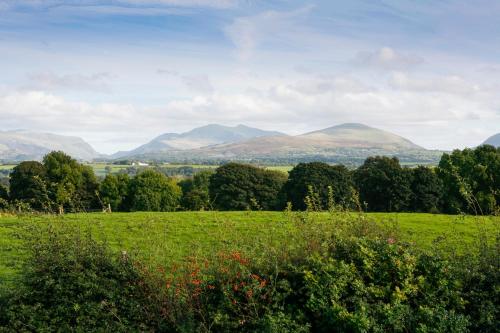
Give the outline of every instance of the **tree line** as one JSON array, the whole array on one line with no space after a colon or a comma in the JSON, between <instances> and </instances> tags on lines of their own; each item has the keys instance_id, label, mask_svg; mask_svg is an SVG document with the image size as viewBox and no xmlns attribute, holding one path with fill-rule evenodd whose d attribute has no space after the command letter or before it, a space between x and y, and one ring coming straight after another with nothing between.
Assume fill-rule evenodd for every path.
<instances>
[{"instance_id":1,"label":"tree line","mask_svg":"<svg viewBox=\"0 0 500 333\"><path fill-rule=\"evenodd\" d=\"M500 201L500 148L485 145L472 149L456 150L449 154L444 153L437 167L420 166L415 168L402 167L397 158L378 156L368 158L359 168L352 170L342 165L331 165L321 162L299 163L288 174L239 163L227 163L214 170L206 170L179 181L155 169L147 169L132 177L126 174L109 174L100 182L90 167L82 164L62 152L51 152L41 162L31 161L18 164L10 175L10 189L0 185L0 208L46 212L73 212L106 209L114 211L234 210L281 210L287 207L297 210L324 210L334 208L380 212L414 212L492 214L497 212Z\"/></svg>"}]
</instances>

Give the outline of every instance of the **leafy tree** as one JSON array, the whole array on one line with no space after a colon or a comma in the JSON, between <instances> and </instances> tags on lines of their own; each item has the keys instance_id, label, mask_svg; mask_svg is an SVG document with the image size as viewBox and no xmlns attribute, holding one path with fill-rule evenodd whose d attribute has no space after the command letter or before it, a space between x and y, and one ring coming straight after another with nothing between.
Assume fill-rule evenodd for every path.
<instances>
[{"instance_id":1,"label":"leafy tree","mask_svg":"<svg viewBox=\"0 0 500 333\"><path fill-rule=\"evenodd\" d=\"M5 185L0 184L0 209L4 209L8 208L9 204L9 195L7 187L3 186Z\"/></svg>"},{"instance_id":2,"label":"leafy tree","mask_svg":"<svg viewBox=\"0 0 500 333\"><path fill-rule=\"evenodd\" d=\"M281 205L280 192L282 186L286 180L286 176L275 172L266 170L250 165L235 163L228 163L218 168L215 173L211 176L209 190L211 200L216 208L222 210L242 210L256 208L254 209L272 210L277 208Z\"/></svg>"},{"instance_id":3,"label":"leafy tree","mask_svg":"<svg viewBox=\"0 0 500 333\"><path fill-rule=\"evenodd\" d=\"M338 204L348 208L352 201L354 193L354 184L348 169L344 165L333 166L320 162L312 162L310 163L300 163L291 170L287 181L283 188L287 199L291 203L294 208L302 210L306 208L305 199L312 191L317 198L318 203L322 209L328 208L329 202L329 196L333 194L334 204Z\"/></svg>"},{"instance_id":4,"label":"leafy tree","mask_svg":"<svg viewBox=\"0 0 500 333\"><path fill-rule=\"evenodd\" d=\"M47 174L47 181L50 198L61 208L74 211L78 211L100 207L97 196L98 190L98 183L94 173L91 167L82 165L68 155L62 152L52 152L44 157L43 161Z\"/></svg>"},{"instance_id":5,"label":"leafy tree","mask_svg":"<svg viewBox=\"0 0 500 333\"><path fill-rule=\"evenodd\" d=\"M387 157L378 156L367 158L362 166L357 169L354 173L355 181L358 187L361 202L366 203L368 211L381 211L385 212L398 211L403 211L408 209L411 197L410 181L409 173L400 166L399 161L396 157L391 158Z\"/></svg>"},{"instance_id":6,"label":"leafy tree","mask_svg":"<svg viewBox=\"0 0 500 333\"><path fill-rule=\"evenodd\" d=\"M131 179L128 190L128 197L127 199L130 205L129 207L131 211L173 211L178 207L181 196L181 189L174 181L161 173L153 170L146 170Z\"/></svg>"},{"instance_id":7,"label":"leafy tree","mask_svg":"<svg viewBox=\"0 0 500 333\"><path fill-rule=\"evenodd\" d=\"M411 173L411 189L412 193L410 205L410 210L414 212L440 212L443 188L442 182L437 175L435 171L431 168L423 166L420 166L414 169L408 169Z\"/></svg>"},{"instance_id":8,"label":"leafy tree","mask_svg":"<svg viewBox=\"0 0 500 333\"><path fill-rule=\"evenodd\" d=\"M100 186L100 196L101 200L105 207L109 204L113 212L114 211L126 211L128 207L127 208L126 200L130 179L127 174L117 174L119 175L108 174L102 182Z\"/></svg>"},{"instance_id":9,"label":"leafy tree","mask_svg":"<svg viewBox=\"0 0 500 333\"><path fill-rule=\"evenodd\" d=\"M47 181L47 173L44 165L35 161L29 161L21 163L14 168L10 176L10 197L12 201L20 201L29 204L31 208L41 211L50 211L51 209L52 203L49 197L46 181Z\"/></svg>"},{"instance_id":10,"label":"leafy tree","mask_svg":"<svg viewBox=\"0 0 500 333\"><path fill-rule=\"evenodd\" d=\"M203 171L196 174L191 178L186 179L179 182L183 194L181 200L181 205L184 209L189 210L197 211L202 210L206 210L210 208L210 203L209 190L210 178L214 172L210 170L206 171Z\"/></svg>"},{"instance_id":11,"label":"leafy tree","mask_svg":"<svg viewBox=\"0 0 500 333\"><path fill-rule=\"evenodd\" d=\"M445 211L449 213L467 212L477 214L486 214L494 212L500 203L500 149L489 145L484 145L473 149L455 150L450 154L443 154L438 167L438 174L444 185L444 195Z\"/></svg>"},{"instance_id":12,"label":"leafy tree","mask_svg":"<svg viewBox=\"0 0 500 333\"><path fill-rule=\"evenodd\" d=\"M4 187L6 186L0 184L0 199L2 199L8 201L9 199L9 193L7 187Z\"/></svg>"}]
</instances>

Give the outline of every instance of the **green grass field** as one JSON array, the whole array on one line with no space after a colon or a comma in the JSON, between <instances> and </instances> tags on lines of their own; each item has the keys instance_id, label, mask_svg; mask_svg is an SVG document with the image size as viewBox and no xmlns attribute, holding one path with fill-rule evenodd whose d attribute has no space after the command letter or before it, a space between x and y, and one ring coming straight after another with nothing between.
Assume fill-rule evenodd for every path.
<instances>
[{"instance_id":1,"label":"green grass field","mask_svg":"<svg viewBox=\"0 0 500 333\"><path fill-rule=\"evenodd\" d=\"M23 254L23 245L22 236L27 229L37 225L46 226L69 226L91 231L94 236L108 242L113 249L135 252L149 260L168 264L181 260L187 256L212 253L229 248L248 249L257 248L258 244L287 242L293 234L298 232L292 220L291 215L281 212L177 212L175 213L114 213L70 214L63 216L0 216L0 280L10 280L19 268ZM372 219L391 227L398 232L400 239L411 242L423 248L430 248L439 240L448 244L454 243L458 248L465 249L473 246L482 229L492 237L498 234L500 217L470 217L408 213L392 214L373 213L360 216L365 219ZM341 217L327 213L310 213L309 217L315 221L322 222Z\"/></svg>"}]
</instances>

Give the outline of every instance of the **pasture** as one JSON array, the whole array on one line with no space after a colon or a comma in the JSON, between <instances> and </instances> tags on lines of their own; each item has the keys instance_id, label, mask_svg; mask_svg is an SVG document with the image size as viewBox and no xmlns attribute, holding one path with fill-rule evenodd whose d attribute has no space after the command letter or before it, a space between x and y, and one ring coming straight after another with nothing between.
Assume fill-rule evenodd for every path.
<instances>
[{"instance_id":1,"label":"pasture","mask_svg":"<svg viewBox=\"0 0 500 333\"><path fill-rule=\"evenodd\" d=\"M271 244L293 246L293 238L301 232L299 223L329 223L334 220L373 221L384 226L401 241L410 242L424 249L436 247L447 250L470 251L483 235L493 238L498 235L500 218L492 216L479 217L406 213L370 213L366 214L346 213L307 213L246 211L248 212L230 212L116 213L69 214L62 216L48 215L0 216L0 282L11 280L20 268L23 255L23 235L35 226L45 228L72 227L91 232L96 238L107 241L111 247L117 251L124 251L136 253L147 261L171 264L182 260L188 256L200 256L209 255L225 249L236 249L250 253L259 249L260 244Z\"/></svg>"}]
</instances>

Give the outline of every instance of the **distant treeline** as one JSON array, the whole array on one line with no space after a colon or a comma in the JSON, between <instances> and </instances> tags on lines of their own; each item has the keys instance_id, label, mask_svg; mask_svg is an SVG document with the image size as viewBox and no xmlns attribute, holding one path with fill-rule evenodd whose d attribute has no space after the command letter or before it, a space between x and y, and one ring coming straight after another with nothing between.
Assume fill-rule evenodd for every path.
<instances>
[{"instance_id":1,"label":"distant treeline","mask_svg":"<svg viewBox=\"0 0 500 333\"><path fill-rule=\"evenodd\" d=\"M191 175L186 168L185 174L189 176L181 180L170 177L166 169L145 168L134 176L126 174L108 174L101 182L95 175L91 167L83 165L62 152L51 152L40 162L31 161L19 163L10 174L10 189L0 184L0 209L21 211L58 212L74 212L106 209L114 211L233 210L315 210L340 209L382 212L414 212L491 214L496 213L500 202L500 148L485 145L474 149L457 150L443 155L437 167L420 166L415 168L402 167L398 159L380 156L367 158L359 168L352 170L343 165L331 165L321 162L299 163L287 175L283 172L267 170L247 164L228 163L213 170L203 170Z\"/></svg>"}]
</instances>

